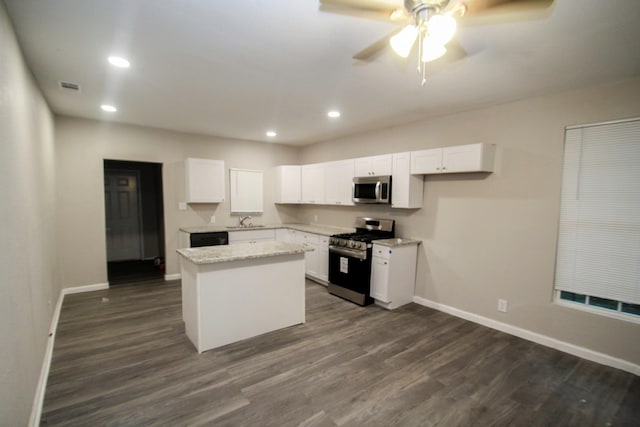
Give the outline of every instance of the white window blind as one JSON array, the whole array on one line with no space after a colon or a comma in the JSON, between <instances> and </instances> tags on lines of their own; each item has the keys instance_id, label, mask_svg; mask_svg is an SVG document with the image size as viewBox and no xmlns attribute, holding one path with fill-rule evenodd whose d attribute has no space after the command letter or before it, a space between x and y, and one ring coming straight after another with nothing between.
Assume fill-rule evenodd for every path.
<instances>
[{"instance_id":1,"label":"white window blind","mask_svg":"<svg viewBox=\"0 0 640 427\"><path fill-rule=\"evenodd\" d=\"M559 290L606 298L640 305L640 120L625 122L570 129L566 132L555 286Z\"/></svg>"}]
</instances>

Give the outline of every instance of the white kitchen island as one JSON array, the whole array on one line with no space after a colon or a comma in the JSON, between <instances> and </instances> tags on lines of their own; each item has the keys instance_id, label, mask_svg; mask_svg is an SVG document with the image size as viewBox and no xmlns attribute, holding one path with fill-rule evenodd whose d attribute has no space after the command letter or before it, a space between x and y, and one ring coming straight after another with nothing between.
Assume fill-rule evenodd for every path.
<instances>
[{"instance_id":1,"label":"white kitchen island","mask_svg":"<svg viewBox=\"0 0 640 427\"><path fill-rule=\"evenodd\" d=\"M308 249L300 245L274 241L194 248L178 249L181 259L183 316L186 334L199 353L211 349L268 332L305 322L305 273L304 254Z\"/></svg>"}]
</instances>

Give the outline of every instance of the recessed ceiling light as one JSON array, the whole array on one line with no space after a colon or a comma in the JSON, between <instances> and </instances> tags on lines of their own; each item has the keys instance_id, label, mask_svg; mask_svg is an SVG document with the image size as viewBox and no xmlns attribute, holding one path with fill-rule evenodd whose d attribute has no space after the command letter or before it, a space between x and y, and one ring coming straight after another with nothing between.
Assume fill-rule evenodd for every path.
<instances>
[{"instance_id":1,"label":"recessed ceiling light","mask_svg":"<svg viewBox=\"0 0 640 427\"><path fill-rule=\"evenodd\" d=\"M341 113L339 111L335 111L335 110L333 111L329 111L327 115L331 118L336 118L340 117Z\"/></svg>"},{"instance_id":2,"label":"recessed ceiling light","mask_svg":"<svg viewBox=\"0 0 640 427\"><path fill-rule=\"evenodd\" d=\"M274 137L278 134L274 131L267 131L266 134L266 136L270 137Z\"/></svg>"},{"instance_id":3,"label":"recessed ceiling light","mask_svg":"<svg viewBox=\"0 0 640 427\"><path fill-rule=\"evenodd\" d=\"M128 60L124 58L116 56L109 56L108 59L109 63L117 67L122 68L126 68L130 67L130 64Z\"/></svg>"},{"instance_id":4,"label":"recessed ceiling light","mask_svg":"<svg viewBox=\"0 0 640 427\"><path fill-rule=\"evenodd\" d=\"M117 110L117 108L111 105L104 104L100 106L103 111L110 112L116 112Z\"/></svg>"}]
</instances>

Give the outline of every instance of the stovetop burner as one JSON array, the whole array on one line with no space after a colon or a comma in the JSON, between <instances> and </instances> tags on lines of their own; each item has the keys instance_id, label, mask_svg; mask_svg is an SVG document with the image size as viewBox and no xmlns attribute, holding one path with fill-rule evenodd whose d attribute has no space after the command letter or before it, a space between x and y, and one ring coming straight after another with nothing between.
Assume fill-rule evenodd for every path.
<instances>
[{"instance_id":1,"label":"stovetop burner","mask_svg":"<svg viewBox=\"0 0 640 427\"><path fill-rule=\"evenodd\" d=\"M331 236L330 241L330 245L365 251L370 248L372 240L390 238L394 237L394 220L381 220L369 218L357 218L356 223L356 233L344 233Z\"/></svg>"}]
</instances>

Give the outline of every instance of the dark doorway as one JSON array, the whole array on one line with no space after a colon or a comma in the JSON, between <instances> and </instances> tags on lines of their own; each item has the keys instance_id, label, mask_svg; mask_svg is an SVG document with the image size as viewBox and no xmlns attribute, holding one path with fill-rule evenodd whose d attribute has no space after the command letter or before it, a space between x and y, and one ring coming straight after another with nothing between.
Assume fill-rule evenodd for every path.
<instances>
[{"instance_id":1,"label":"dark doorway","mask_svg":"<svg viewBox=\"0 0 640 427\"><path fill-rule=\"evenodd\" d=\"M107 253L107 267L109 284L113 285L161 279L164 275L164 237L162 179L162 165L156 163L109 160L104 160L104 183Z\"/></svg>"}]
</instances>

